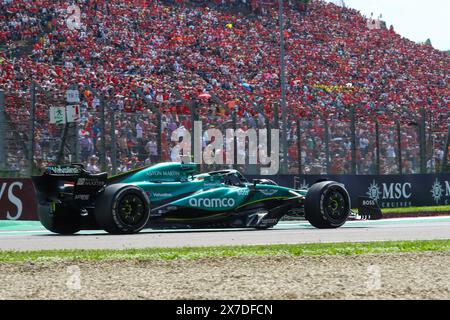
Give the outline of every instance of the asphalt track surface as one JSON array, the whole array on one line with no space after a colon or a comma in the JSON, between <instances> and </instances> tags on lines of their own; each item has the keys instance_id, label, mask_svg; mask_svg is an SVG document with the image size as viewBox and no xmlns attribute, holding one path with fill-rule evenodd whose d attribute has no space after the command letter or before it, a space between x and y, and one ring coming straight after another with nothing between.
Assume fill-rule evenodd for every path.
<instances>
[{"instance_id":1,"label":"asphalt track surface","mask_svg":"<svg viewBox=\"0 0 450 320\"><path fill-rule=\"evenodd\" d=\"M107 234L100 231L82 232L73 236L62 236L53 234L47 231L36 222L6 222L0 221L0 250L15 250L19 251L30 250L77 249L121 249L159 247L186 247L232 245L255 245L317 243L352 242L388 241L405 240L427 240L450 239L450 217L429 217L427 218L414 218L394 219L375 221L351 221L341 228L334 230L319 230L312 227L305 221L281 222L275 228L263 231L247 229L191 230L144 230L140 234L120 236Z\"/></svg>"}]
</instances>

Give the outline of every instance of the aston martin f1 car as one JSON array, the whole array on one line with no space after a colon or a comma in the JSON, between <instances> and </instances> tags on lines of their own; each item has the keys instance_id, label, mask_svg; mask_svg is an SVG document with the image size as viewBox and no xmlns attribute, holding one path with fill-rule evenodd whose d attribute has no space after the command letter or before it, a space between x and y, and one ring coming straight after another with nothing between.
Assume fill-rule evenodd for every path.
<instances>
[{"instance_id":1,"label":"aston martin f1 car","mask_svg":"<svg viewBox=\"0 0 450 320\"><path fill-rule=\"evenodd\" d=\"M145 228L163 229L172 228L246 228L267 229L273 227L284 217L289 215L303 218L319 229L340 228L352 215L349 194L342 184L331 181L320 181L307 190L299 190L278 186L274 181L267 179L249 181L239 172L231 169L197 174L197 165L192 163L163 163L129 172L108 178L107 173L91 174L78 164L48 167L43 175L32 177L38 200L38 216L43 226L54 233L63 234L73 234L81 230L97 230L102 229L112 234L128 234L137 233ZM381 217L381 212L374 201L364 198L360 215L376 220Z\"/></svg>"}]
</instances>

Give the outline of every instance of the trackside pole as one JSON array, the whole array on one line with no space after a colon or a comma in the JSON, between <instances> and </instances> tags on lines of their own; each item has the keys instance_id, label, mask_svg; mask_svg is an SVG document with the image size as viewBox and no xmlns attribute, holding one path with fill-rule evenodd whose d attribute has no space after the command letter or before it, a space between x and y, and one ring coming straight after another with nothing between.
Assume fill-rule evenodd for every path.
<instances>
[{"instance_id":1,"label":"trackside pole","mask_svg":"<svg viewBox=\"0 0 450 320\"><path fill-rule=\"evenodd\" d=\"M195 126L195 122L197 121L197 113L196 109L197 107L197 103L194 101L196 100L192 100L188 102L188 107L190 111L190 116L191 114L190 121L191 128L192 130ZM195 134L192 134L191 137L191 157L195 157Z\"/></svg>"},{"instance_id":2,"label":"trackside pole","mask_svg":"<svg viewBox=\"0 0 450 320\"><path fill-rule=\"evenodd\" d=\"M100 139L99 158L101 166L101 171L106 172L107 170L106 155L106 134L105 129L106 131L105 110L105 96L103 92L98 92L89 85L85 85L88 90L93 93L93 95L97 97L100 101L100 111ZM96 145L97 139L94 141L94 145Z\"/></svg>"},{"instance_id":3,"label":"trackside pole","mask_svg":"<svg viewBox=\"0 0 450 320\"><path fill-rule=\"evenodd\" d=\"M162 141L162 117L161 113L158 108L158 112L156 113L157 123L157 136L156 134L157 142L157 150L159 157L160 162L163 162L163 158Z\"/></svg>"},{"instance_id":4,"label":"trackside pole","mask_svg":"<svg viewBox=\"0 0 450 320\"><path fill-rule=\"evenodd\" d=\"M282 166L282 173L287 175L288 167L288 153L287 130L287 114L286 91L285 54L284 24L283 13L284 15L284 5L283 0L279 0L279 13L280 35L280 50L281 82L281 102L282 120L281 143L283 159Z\"/></svg>"},{"instance_id":5,"label":"trackside pole","mask_svg":"<svg viewBox=\"0 0 450 320\"><path fill-rule=\"evenodd\" d=\"M267 115L266 115L264 110L260 108L257 104L246 96L242 96L246 101L250 103L257 112L264 117L265 128L267 131L267 154L271 156L272 144L271 146L272 126L271 121ZM274 128L277 128L275 123ZM258 127L257 125L258 129L259 131L259 125Z\"/></svg>"},{"instance_id":6,"label":"trackside pole","mask_svg":"<svg viewBox=\"0 0 450 320\"><path fill-rule=\"evenodd\" d=\"M0 91L0 171L6 170L6 141L5 143L6 135L6 119L5 112L6 114L5 105L5 96L3 91Z\"/></svg>"},{"instance_id":7,"label":"trackside pole","mask_svg":"<svg viewBox=\"0 0 450 320\"><path fill-rule=\"evenodd\" d=\"M80 156L81 150L80 150L79 131L79 124L80 123L76 122L74 124L74 136L73 140L74 144L74 154L75 152L74 162L79 163L80 161Z\"/></svg>"},{"instance_id":8,"label":"trackside pole","mask_svg":"<svg viewBox=\"0 0 450 320\"><path fill-rule=\"evenodd\" d=\"M157 136L156 134L157 153L161 162L163 161L162 138L162 115L160 109L146 97L142 90L137 88L133 91L137 94L142 98L146 105L156 116ZM172 89L172 92L179 96L180 100L182 98L181 94Z\"/></svg>"},{"instance_id":9,"label":"trackside pole","mask_svg":"<svg viewBox=\"0 0 450 320\"><path fill-rule=\"evenodd\" d=\"M106 118L105 111L105 98L103 93L101 93L100 100L100 130L101 144L99 156L101 165L101 170L104 172L108 171L107 170L106 155L106 121L105 116Z\"/></svg>"},{"instance_id":10,"label":"trackside pole","mask_svg":"<svg viewBox=\"0 0 450 320\"><path fill-rule=\"evenodd\" d=\"M420 173L422 174L427 174L426 163L426 120L425 110L423 107L421 110L421 118L419 126L419 132L420 138L419 140L420 146L419 150L420 154Z\"/></svg>"},{"instance_id":11,"label":"trackside pole","mask_svg":"<svg viewBox=\"0 0 450 320\"><path fill-rule=\"evenodd\" d=\"M63 133L58 150L56 161L57 164L63 164L64 153L64 149L66 144L69 128L69 124L67 122L64 127Z\"/></svg>"},{"instance_id":12,"label":"trackside pole","mask_svg":"<svg viewBox=\"0 0 450 320\"><path fill-rule=\"evenodd\" d=\"M299 175L303 174L302 173L302 154L301 133L301 121L299 120L297 120L297 139L298 157L298 167Z\"/></svg>"},{"instance_id":13,"label":"trackside pole","mask_svg":"<svg viewBox=\"0 0 450 320\"><path fill-rule=\"evenodd\" d=\"M330 170L330 157L329 140L330 140L329 135L329 126L328 121L329 120L325 119L325 145L326 163L326 174L329 174Z\"/></svg>"},{"instance_id":14,"label":"trackside pole","mask_svg":"<svg viewBox=\"0 0 450 320\"><path fill-rule=\"evenodd\" d=\"M355 175L357 174L356 153L356 113L355 106L352 105L351 108L351 156L351 172L354 176Z\"/></svg>"},{"instance_id":15,"label":"trackside pole","mask_svg":"<svg viewBox=\"0 0 450 320\"><path fill-rule=\"evenodd\" d=\"M30 91L31 95L30 114L30 132L29 143L30 143L28 159L29 163L29 176L33 175L34 169L34 162L35 140L35 117L36 95L36 83L32 80Z\"/></svg>"},{"instance_id":16,"label":"trackside pole","mask_svg":"<svg viewBox=\"0 0 450 320\"><path fill-rule=\"evenodd\" d=\"M401 129L400 122L398 121L396 122L397 134L397 138L398 154L397 159L398 157L398 166L399 174L401 175L403 174L402 161L402 157L401 138Z\"/></svg>"},{"instance_id":17,"label":"trackside pole","mask_svg":"<svg viewBox=\"0 0 450 320\"><path fill-rule=\"evenodd\" d=\"M114 108L111 108L110 112L111 117L110 122L111 120L111 129L110 127L111 133L111 158L112 170L112 174L115 175L117 174L117 154L116 137L115 130L116 132L115 121L115 113Z\"/></svg>"},{"instance_id":18,"label":"trackside pole","mask_svg":"<svg viewBox=\"0 0 450 320\"><path fill-rule=\"evenodd\" d=\"M381 170L380 163L380 142L379 137L380 139L379 132L379 125L378 121L375 120L375 125L376 143L376 174L379 175L380 175Z\"/></svg>"},{"instance_id":19,"label":"trackside pole","mask_svg":"<svg viewBox=\"0 0 450 320\"><path fill-rule=\"evenodd\" d=\"M444 151L443 164L442 162L441 172L444 173L448 171L447 169L448 163L448 150L450 146L450 122L448 125L448 131L445 148Z\"/></svg>"}]
</instances>

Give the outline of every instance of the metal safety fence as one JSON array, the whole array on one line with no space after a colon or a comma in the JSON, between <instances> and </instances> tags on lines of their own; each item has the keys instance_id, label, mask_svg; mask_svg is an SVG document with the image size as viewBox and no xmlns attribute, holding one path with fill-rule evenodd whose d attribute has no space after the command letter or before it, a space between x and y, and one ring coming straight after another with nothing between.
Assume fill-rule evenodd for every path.
<instances>
[{"instance_id":1,"label":"metal safety fence","mask_svg":"<svg viewBox=\"0 0 450 320\"><path fill-rule=\"evenodd\" d=\"M288 114L286 125L286 141L280 140L274 143L270 138L272 132L283 128L277 109L268 114L263 100L243 94L232 101L223 101L212 92L203 93L199 98L189 99L175 89L165 102L158 101L139 89L134 89L129 97L111 96L88 86L71 88L78 91L79 97L77 104L79 111L77 120L72 122L51 123L50 108L64 108L69 104L66 93L48 91L34 82L27 90L15 92L0 92L0 175L5 176L28 177L50 164L83 163L91 171L107 171L111 174L125 172L135 168L165 161L178 161L180 157L180 145L186 142L188 147L181 152L195 160L196 143L202 152L200 156L203 170L217 170L227 168L237 168L246 174L257 175L265 165L257 155L257 162L251 162L251 156L261 145L252 145L247 135L242 138L226 137L227 132L254 130L258 139L264 129L267 135L265 152L270 155L273 150L279 150L278 157L280 164L287 163L286 169L281 164L279 173L308 175L329 174L386 175L391 174L442 173L450 171L448 164L450 137L449 115L422 108L415 113L407 112L395 118L372 115L360 106L349 106L339 113L328 113L306 107L302 114ZM203 151L215 140L213 153L222 152L223 158L218 164L205 164ZM217 144L217 137L208 136L207 129L213 129L223 133L224 139L221 146ZM191 134L189 142L185 136L178 136L181 128ZM239 154L238 145L245 147L245 155ZM199 132L194 132L194 128L200 129L200 140L196 138ZM283 155L283 148L287 148L287 159Z\"/></svg>"}]
</instances>

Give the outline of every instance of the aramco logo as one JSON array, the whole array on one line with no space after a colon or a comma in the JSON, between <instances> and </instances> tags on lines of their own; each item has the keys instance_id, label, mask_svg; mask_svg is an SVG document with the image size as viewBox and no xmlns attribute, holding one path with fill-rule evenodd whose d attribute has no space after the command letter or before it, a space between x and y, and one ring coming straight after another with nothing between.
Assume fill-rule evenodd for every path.
<instances>
[{"instance_id":1,"label":"aramco logo","mask_svg":"<svg viewBox=\"0 0 450 320\"><path fill-rule=\"evenodd\" d=\"M235 200L232 198L220 198L222 199L214 198L211 199L207 198L198 198L200 199L194 198L189 199L189 204L194 207L204 207L208 208L227 207L234 207L235 205Z\"/></svg>"}]
</instances>

